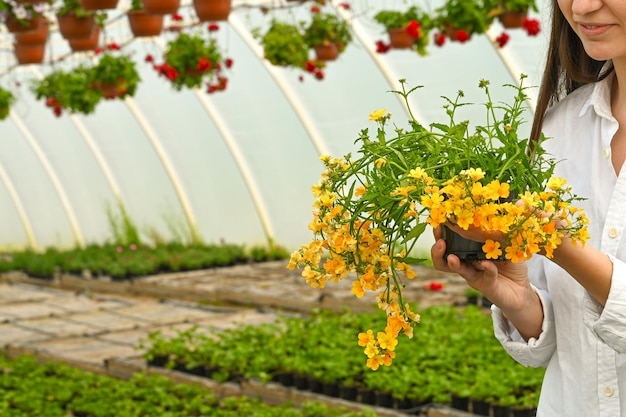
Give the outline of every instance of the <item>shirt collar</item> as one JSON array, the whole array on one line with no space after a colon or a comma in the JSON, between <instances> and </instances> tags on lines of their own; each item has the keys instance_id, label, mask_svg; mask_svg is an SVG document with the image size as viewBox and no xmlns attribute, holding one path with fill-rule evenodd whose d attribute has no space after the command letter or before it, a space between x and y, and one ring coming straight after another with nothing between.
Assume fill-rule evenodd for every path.
<instances>
[{"instance_id":1,"label":"shirt collar","mask_svg":"<svg viewBox=\"0 0 626 417\"><path fill-rule=\"evenodd\" d=\"M590 107L592 107L598 116L609 119L614 119L611 109L611 89L615 75L614 71L603 79L595 83L591 94L581 109L579 116L583 116L587 112Z\"/></svg>"}]
</instances>

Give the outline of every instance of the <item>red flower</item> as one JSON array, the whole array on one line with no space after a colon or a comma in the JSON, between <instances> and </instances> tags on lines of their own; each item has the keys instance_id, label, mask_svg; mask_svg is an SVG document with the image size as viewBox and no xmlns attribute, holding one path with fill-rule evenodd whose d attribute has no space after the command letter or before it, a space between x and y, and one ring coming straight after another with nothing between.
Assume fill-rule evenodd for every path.
<instances>
[{"instance_id":1,"label":"red flower","mask_svg":"<svg viewBox=\"0 0 626 417\"><path fill-rule=\"evenodd\" d=\"M299 75L298 79L301 83L302 82L304 81L304 77L301 75Z\"/></svg>"},{"instance_id":2,"label":"red flower","mask_svg":"<svg viewBox=\"0 0 626 417\"><path fill-rule=\"evenodd\" d=\"M233 59L231 58L226 58L224 62L226 68L231 68L233 65Z\"/></svg>"},{"instance_id":3,"label":"red flower","mask_svg":"<svg viewBox=\"0 0 626 417\"><path fill-rule=\"evenodd\" d=\"M203 72L209 70L211 67L211 62L209 58L207 57L201 57L198 61L197 65L197 69L203 71Z\"/></svg>"},{"instance_id":4,"label":"red flower","mask_svg":"<svg viewBox=\"0 0 626 417\"><path fill-rule=\"evenodd\" d=\"M376 52L379 53L384 53L388 52L391 48L391 44L387 44L382 41L383 40L379 40L377 41L376 42Z\"/></svg>"},{"instance_id":5,"label":"red flower","mask_svg":"<svg viewBox=\"0 0 626 417\"><path fill-rule=\"evenodd\" d=\"M219 29L219 25L217 23L211 22L208 26L208 30L211 32L218 31Z\"/></svg>"},{"instance_id":6,"label":"red flower","mask_svg":"<svg viewBox=\"0 0 626 417\"><path fill-rule=\"evenodd\" d=\"M318 68L316 68L314 72L313 72L316 79L321 80L325 79L324 78L324 74L322 70Z\"/></svg>"},{"instance_id":7,"label":"red flower","mask_svg":"<svg viewBox=\"0 0 626 417\"><path fill-rule=\"evenodd\" d=\"M316 69L317 67L314 62L310 60L305 63L305 70L310 73L313 73Z\"/></svg>"},{"instance_id":8,"label":"red flower","mask_svg":"<svg viewBox=\"0 0 626 417\"><path fill-rule=\"evenodd\" d=\"M219 84L218 85L220 90L222 90L222 91L226 89L228 84L228 78L223 76L219 76L218 79Z\"/></svg>"},{"instance_id":9,"label":"red flower","mask_svg":"<svg viewBox=\"0 0 626 417\"><path fill-rule=\"evenodd\" d=\"M463 43L467 42L470 38L470 37L468 32L462 29L457 29L456 32L456 40L461 43Z\"/></svg>"},{"instance_id":10,"label":"red flower","mask_svg":"<svg viewBox=\"0 0 626 417\"><path fill-rule=\"evenodd\" d=\"M173 20L179 22L177 21L182 21L183 19L182 15L181 15L177 13L171 16Z\"/></svg>"},{"instance_id":11,"label":"red flower","mask_svg":"<svg viewBox=\"0 0 626 417\"><path fill-rule=\"evenodd\" d=\"M160 75L162 75L169 79L171 81L177 80L178 74L177 70L166 63L165 63L161 65L156 65L155 64L154 69L158 71Z\"/></svg>"},{"instance_id":12,"label":"red flower","mask_svg":"<svg viewBox=\"0 0 626 417\"><path fill-rule=\"evenodd\" d=\"M504 32L496 38L496 41L499 47L502 48L507 44L510 38L510 36L505 32Z\"/></svg>"},{"instance_id":13,"label":"red flower","mask_svg":"<svg viewBox=\"0 0 626 417\"><path fill-rule=\"evenodd\" d=\"M540 22L536 19L532 19L526 18L523 23L523 28L528 32L526 33L530 36L535 36L540 33Z\"/></svg>"},{"instance_id":14,"label":"red flower","mask_svg":"<svg viewBox=\"0 0 626 417\"><path fill-rule=\"evenodd\" d=\"M58 117L60 117L62 113L62 111L61 107L57 106L53 108L53 110L54 114Z\"/></svg>"},{"instance_id":15,"label":"red flower","mask_svg":"<svg viewBox=\"0 0 626 417\"><path fill-rule=\"evenodd\" d=\"M116 43L112 43L106 46L110 50L119 50L121 49L119 45Z\"/></svg>"},{"instance_id":16,"label":"red flower","mask_svg":"<svg viewBox=\"0 0 626 417\"><path fill-rule=\"evenodd\" d=\"M439 47L442 47L444 44L447 38L448 37L444 34L440 32L436 32L434 35L434 40L435 44Z\"/></svg>"},{"instance_id":17,"label":"red flower","mask_svg":"<svg viewBox=\"0 0 626 417\"><path fill-rule=\"evenodd\" d=\"M424 285L423 288L426 290L435 291L439 291L443 290L444 286L442 283L434 281L432 281L429 283Z\"/></svg>"},{"instance_id":18,"label":"red flower","mask_svg":"<svg viewBox=\"0 0 626 417\"><path fill-rule=\"evenodd\" d=\"M145 62L154 62L154 58L151 54L147 54L145 57Z\"/></svg>"},{"instance_id":19,"label":"red flower","mask_svg":"<svg viewBox=\"0 0 626 417\"><path fill-rule=\"evenodd\" d=\"M217 91L219 86L211 84L207 84L207 93L211 94Z\"/></svg>"},{"instance_id":20,"label":"red flower","mask_svg":"<svg viewBox=\"0 0 626 417\"><path fill-rule=\"evenodd\" d=\"M405 29L408 35L415 39L419 38L420 34L420 23L414 20L411 20L407 25Z\"/></svg>"},{"instance_id":21,"label":"red flower","mask_svg":"<svg viewBox=\"0 0 626 417\"><path fill-rule=\"evenodd\" d=\"M313 13L316 14L316 13L320 13L320 8L317 6L312 6L310 10L312 14Z\"/></svg>"},{"instance_id":22,"label":"red flower","mask_svg":"<svg viewBox=\"0 0 626 417\"><path fill-rule=\"evenodd\" d=\"M351 7L349 3L345 2L343 2L339 4L339 8L340 7L346 10L350 10Z\"/></svg>"},{"instance_id":23,"label":"red flower","mask_svg":"<svg viewBox=\"0 0 626 417\"><path fill-rule=\"evenodd\" d=\"M103 48L99 47L95 49L94 52L97 55L101 54L103 52Z\"/></svg>"},{"instance_id":24,"label":"red flower","mask_svg":"<svg viewBox=\"0 0 626 417\"><path fill-rule=\"evenodd\" d=\"M52 97L47 97L45 103L47 107L53 107L57 105L58 103L56 99Z\"/></svg>"}]
</instances>

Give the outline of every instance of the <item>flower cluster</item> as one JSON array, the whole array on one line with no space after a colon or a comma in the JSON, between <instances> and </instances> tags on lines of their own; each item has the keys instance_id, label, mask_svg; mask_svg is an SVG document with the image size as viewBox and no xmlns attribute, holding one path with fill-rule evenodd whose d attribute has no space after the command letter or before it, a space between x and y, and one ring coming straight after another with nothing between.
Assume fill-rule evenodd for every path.
<instances>
[{"instance_id":1,"label":"flower cluster","mask_svg":"<svg viewBox=\"0 0 626 417\"><path fill-rule=\"evenodd\" d=\"M163 64L153 64L153 68L159 75L164 77L171 82L176 91L185 88L199 88L205 83L207 94L225 90L229 79L224 75L223 71L232 67L233 61L229 58L223 58L215 39L206 39L199 35L191 35L181 32L176 39L168 42ZM153 56L148 56L145 61L154 62Z\"/></svg>"},{"instance_id":2,"label":"flower cluster","mask_svg":"<svg viewBox=\"0 0 626 417\"><path fill-rule=\"evenodd\" d=\"M405 90L405 81L401 79L402 91L393 91L403 96L411 115L411 129L404 130L394 126L391 135L387 125L392 115L383 110L374 111L369 118L377 124L375 139L370 139L369 129L362 129L359 140L361 157L353 160L350 153L343 158L327 156L321 158L326 168L319 183L312 188L315 201L312 221L309 226L314 238L292 254L288 269L302 268L302 275L310 286L323 289L328 281L335 283L353 275L352 292L359 298L369 291L378 292L377 305L388 316L385 330L375 334L372 330L359 334L358 343L365 348L368 366L374 370L391 364L400 333L412 338L414 327L420 319L403 295L404 279L414 279L415 273L410 265L422 261L411 256L418 239L430 224L433 228L450 222L465 230L475 228L494 238L485 240L482 248L487 259L504 259L514 262L525 260L540 252L550 257L566 235L575 244L583 244L587 239L587 216L572 204L579 199L563 179L552 176L556 163L543 148L544 136L534 142L518 137L526 97L523 76L518 86L510 85L516 92L512 104L496 104L492 102L487 81L481 79L480 86L486 94L487 123L470 130L468 121L456 122L457 109L468 104L461 102L463 91L453 100L445 98L444 110L449 119L447 123L432 123L428 128L417 122L409 110L408 95L420 87Z\"/></svg>"}]
</instances>

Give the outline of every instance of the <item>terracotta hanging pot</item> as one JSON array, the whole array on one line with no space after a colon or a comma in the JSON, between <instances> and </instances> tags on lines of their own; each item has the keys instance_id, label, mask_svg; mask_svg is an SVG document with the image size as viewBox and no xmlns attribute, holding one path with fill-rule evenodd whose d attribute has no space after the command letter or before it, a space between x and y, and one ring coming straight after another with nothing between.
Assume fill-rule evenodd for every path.
<instances>
[{"instance_id":1,"label":"terracotta hanging pot","mask_svg":"<svg viewBox=\"0 0 626 417\"><path fill-rule=\"evenodd\" d=\"M41 21L45 19L43 16L39 15L28 20L21 22L13 16L8 16L5 20L5 24L9 32L13 33L26 32L36 30Z\"/></svg>"},{"instance_id":2,"label":"terracotta hanging pot","mask_svg":"<svg viewBox=\"0 0 626 417\"><path fill-rule=\"evenodd\" d=\"M527 17L527 12L514 12L506 11L497 17L498 18L503 27L509 29L519 28L523 27L523 24Z\"/></svg>"},{"instance_id":3,"label":"terracotta hanging pot","mask_svg":"<svg viewBox=\"0 0 626 417\"><path fill-rule=\"evenodd\" d=\"M47 41L49 33L49 21L44 18L40 23L37 29L31 31L23 32L18 32L14 33L16 43L24 46L31 45L45 45Z\"/></svg>"},{"instance_id":4,"label":"terracotta hanging pot","mask_svg":"<svg viewBox=\"0 0 626 417\"><path fill-rule=\"evenodd\" d=\"M145 10L134 10L127 13L129 24L132 32L135 37L145 37L158 36L162 31L163 27L164 15L147 14Z\"/></svg>"},{"instance_id":5,"label":"terracotta hanging pot","mask_svg":"<svg viewBox=\"0 0 626 417\"><path fill-rule=\"evenodd\" d=\"M320 61L331 61L336 60L339 54L339 49L335 43L328 43L321 45L316 45L313 47L316 54L316 59Z\"/></svg>"},{"instance_id":6,"label":"terracotta hanging pot","mask_svg":"<svg viewBox=\"0 0 626 417\"><path fill-rule=\"evenodd\" d=\"M412 48L415 42L415 39L409 35L405 28L389 28L388 31L389 38L391 46L396 49L407 49Z\"/></svg>"},{"instance_id":7,"label":"terracotta hanging pot","mask_svg":"<svg viewBox=\"0 0 626 417\"><path fill-rule=\"evenodd\" d=\"M71 38L67 39L69 43L71 50L75 52L84 51L92 51L97 48L99 43L100 27L96 26L95 25L90 36L82 38Z\"/></svg>"},{"instance_id":8,"label":"terracotta hanging pot","mask_svg":"<svg viewBox=\"0 0 626 417\"><path fill-rule=\"evenodd\" d=\"M231 11L232 0L193 0L193 6L200 21L227 21Z\"/></svg>"},{"instance_id":9,"label":"terracotta hanging pot","mask_svg":"<svg viewBox=\"0 0 626 417\"><path fill-rule=\"evenodd\" d=\"M91 36L95 25L95 16L94 14L84 17L77 17L74 12L69 12L69 13L62 15L57 14L57 19L59 26L59 30L63 38L67 39L74 38L83 38Z\"/></svg>"},{"instance_id":10,"label":"terracotta hanging pot","mask_svg":"<svg viewBox=\"0 0 626 417\"><path fill-rule=\"evenodd\" d=\"M151 14L162 15L173 14L177 12L180 6L180 0L143 0L143 5L145 12Z\"/></svg>"},{"instance_id":11,"label":"terracotta hanging pot","mask_svg":"<svg viewBox=\"0 0 626 417\"><path fill-rule=\"evenodd\" d=\"M26 45L14 44L14 53L17 61L19 65L34 64L39 64L43 62L45 54L45 44L39 45Z\"/></svg>"},{"instance_id":12,"label":"terracotta hanging pot","mask_svg":"<svg viewBox=\"0 0 626 417\"><path fill-rule=\"evenodd\" d=\"M117 8L119 0L80 0L80 3L83 9L92 11L99 10L113 9Z\"/></svg>"}]
</instances>

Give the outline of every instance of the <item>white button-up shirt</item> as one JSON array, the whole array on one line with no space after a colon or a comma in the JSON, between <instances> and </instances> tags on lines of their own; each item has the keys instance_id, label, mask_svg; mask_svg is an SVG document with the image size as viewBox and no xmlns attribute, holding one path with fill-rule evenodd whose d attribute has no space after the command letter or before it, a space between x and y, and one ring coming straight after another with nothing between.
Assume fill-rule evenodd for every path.
<instances>
[{"instance_id":1,"label":"white button-up shirt","mask_svg":"<svg viewBox=\"0 0 626 417\"><path fill-rule=\"evenodd\" d=\"M618 177L612 164L610 143L619 126L609 107L612 75L600 82L581 87L553 107L546 116L543 131L549 139L544 143L549 153L559 161L555 174L568 180L575 194L588 199L575 203L584 209L589 218L590 244L607 254L613 260L614 268L609 296L604 308L592 298L584 288L562 269L542 256L535 256L529 262L529 271L532 283L542 302L545 316L541 335L526 342L505 318L497 307L492 308L495 334L510 355L525 366L547 367L539 403L537 417L626 417L626 239L622 239L626 224L626 165Z\"/></svg>"}]
</instances>

